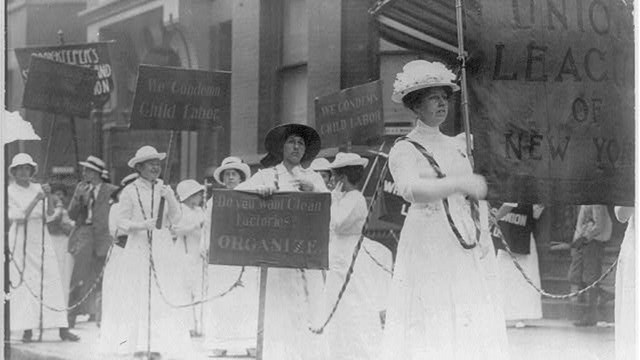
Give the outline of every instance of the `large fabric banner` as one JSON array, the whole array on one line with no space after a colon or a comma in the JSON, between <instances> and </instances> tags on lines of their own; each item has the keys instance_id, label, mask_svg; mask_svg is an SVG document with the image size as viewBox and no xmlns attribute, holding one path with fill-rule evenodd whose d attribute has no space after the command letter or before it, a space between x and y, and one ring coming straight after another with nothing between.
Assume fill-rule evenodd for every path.
<instances>
[{"instance_id":1,"label":"large fabric banner","mask_svg":"<svg viewBox=\"0 0 640 360\"><path fill-rule=\"evenodd\" d=\"M632 204L634 197L634 62L633 21L630 9L620 0L471 0L465 2L465 45L470 54L468 83L476 170L488 177L489 199L530 203L603 204Z\"/></svg>"}]
</instances>

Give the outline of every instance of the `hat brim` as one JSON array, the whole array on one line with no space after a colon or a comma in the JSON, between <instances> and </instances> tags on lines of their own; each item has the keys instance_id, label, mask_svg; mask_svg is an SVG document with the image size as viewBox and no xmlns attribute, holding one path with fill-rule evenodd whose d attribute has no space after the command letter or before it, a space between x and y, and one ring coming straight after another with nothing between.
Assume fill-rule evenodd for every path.
<instances>
[{"instance_id":1,"label":"hat brim","mask_svg":"<svg viewBox=\"0 0 640 360\"><path fill-rule=\"evenodd\" d=\"M454 92L459 91L460 87L454 83L448 82L439 82L435 83L423 84L418 84L410 87L402 91L393 93L391 98L393 102L397 103L402 104L402 100L405 96L414 91L427 88L442 87L446 87L450 88Z\"/></svg>"},{"instance_id":2,"label":"hat brim","mask_svg":"<svg viewBox=\"0 0 640 360\"><path fill-rule=\"evenodd\" d=\"M135 165L145 161L156 159L160 160L164 160L166 157L166 153L157 153L155 154L151 154L143 156L131 158L128 162L128 166L131 168L135 168Z\"/></svg>"},{"instance_id":3,"label":"hat brim","mask_svg":"<svg viewBox=\"0 0 640 360\"><path fill-rule=\"evenodd\" d=\"M184 194L183 193L184 197L183 199L182 196L178 195L180 196L180 201L182 202L184 201L195 194L206 191L204 186L200 185L201 186L195 187L193 188Z\"/></svg>"},{"instance_id":4,"label":"hat brim","mask_svg":"<svg viewBox=\"0 0 640 360\"><path fill-rule=\"evenodd\" d=\"M360 158L360 159L338 163L335 162L330 164L330 168L332 169L336 169L345 167L350 166L360 166L365 167L369 164L369 160L365 158Z\"/></svg>"},{"instance_id":5,"label":"hat brim","mask_svg":"<svg viewBox=\"0 0 640 360\"><path fill-rule=\"evenodd\" d=\"M263 166L267 167L275 165L282 161L282 154L284 142L291 135L299 135L305 140L305 153L300 162L308 162L314 159L321 149L321 140L317 131L313 128L307 125L291 123L277 126L269 130L265 138L264 144L268 154L260 161Z\"/></svg>"},{"instance_id":6,"label":"hat brim","mask_svg":"<svg viewBox=\"0 0 640 360\"><path fill-rule=\"evenodd\" d=\"M99 168L93 164L88 162L83 161L79 161L78 164L86 168L88 168L97 172L102 176L102 172L104 169Z\"/></svg>"},{"instance_id":7,"label":"hat brim","mask_svg":"<svg viewBox=\"0 0 640 360\"><path fill-rule=\"evenodd\" d=\"M21 163L11 164L9 168L9 171L12 175L13 173L13 169L18 166L23 165L29 165L33 167L33 172L31 175L31 176L35 175L38 171L38 167L36 163L34 162L23 162Z\"/></svg>"},{"instance_id":8,"label":"hat brim","mask_svg":"<svg viewBox=\"0 0 640 360\"><path fill-rule=\"evenodd\" d=\"M226 164L215 169L213 176L216 181L221 185L225 185L222 179L222 175L225 170L233 169L239 171L243 173L245 177L245 181L249 179L251 175L250 170L248 164L242 163L229 163L231 164Z\"/></svg>"}]
</instances>

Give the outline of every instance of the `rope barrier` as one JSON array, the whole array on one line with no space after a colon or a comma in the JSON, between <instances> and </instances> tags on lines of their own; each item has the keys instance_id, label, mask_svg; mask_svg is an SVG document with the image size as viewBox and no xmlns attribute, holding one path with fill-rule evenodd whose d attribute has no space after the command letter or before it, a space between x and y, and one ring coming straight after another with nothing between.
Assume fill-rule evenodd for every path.
<instances>
[{"instance_id":1,"label":"rope barrier","mask_svg":"<svg viewBox=\"0 0 640 360\"><path fill-rule=\"evenodd\" d=\"M494 214L489 213L489 218L490 224L494 226L497 231L502 244L511 258L513 263L525 280L531 286L540 294L546 297L554 299L566 299L580 295L599 285L612 271L618 263L619 258L616 259L609 267L598 279L588 286L577 291L566 294L551 294L534 284L530 277L526 273L509 247L502 233Z\"/></svg>"},{"instance_id":2,"label":"rope barrier","mask_svg":"<svg viewBox=\"0 0 640 360\"><path fill-rule=\"evenodd\" d=\"M350 265L346 274L345 280L338 294L338 296L327 318L321 326L317 328L314 328L310 326L308 328L311 332L318 335L322 334L324 330L335 314L349 283L354 270L356 260L363 243L365 230L367 228L371 218L372 211L379 197L384 179L388 170L388 162L385 162L379 176L373 196L368 208L367 216L363 225L360 237L354 248ZM305 293L308 302L308 294L306 276L304 276L304 271L301 271L302 277L305 288Z\"/></svg>"}]
</instances>

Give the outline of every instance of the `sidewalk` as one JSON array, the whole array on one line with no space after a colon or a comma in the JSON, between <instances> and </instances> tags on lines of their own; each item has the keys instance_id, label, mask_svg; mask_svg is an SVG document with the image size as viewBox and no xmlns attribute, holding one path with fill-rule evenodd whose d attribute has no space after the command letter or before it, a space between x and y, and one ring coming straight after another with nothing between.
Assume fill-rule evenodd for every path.
<instances>
[{"instance_id":1,"label":"sidewalk","mask_svg":"<svg viewBox=\"0 0 640 360\"><path fill-rule=\"evenodd\" d=\"M575 328L569 322L560 320L539 320L524 328L507 328L512 360L615 360L614 349L614 327ZM56 330L49 330L45 332L44 341L40 343L22 344L19 339L20 334L14 333L12 340L12 353L11 360L104 360L92 351L97 339L99 330L94 323L78 323L73 331L82 337L79 343L60 342ZM229 359L241 360L250 358L243 356L232 356L221 358L209 358L206 351L202 345L202 338L194 338L194 343L200 355L194 360Z\"/></svg>"}]
</instances>

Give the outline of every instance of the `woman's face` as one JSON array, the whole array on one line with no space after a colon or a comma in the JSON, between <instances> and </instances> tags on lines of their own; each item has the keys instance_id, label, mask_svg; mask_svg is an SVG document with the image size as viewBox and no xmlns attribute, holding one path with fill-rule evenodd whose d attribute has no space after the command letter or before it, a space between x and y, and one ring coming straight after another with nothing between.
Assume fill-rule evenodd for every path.
<instances>
[{"instance_id":1,"label":"woman's face","mask_svg":"<svg viewBox=\"0 0 640 360\"><path fill-rule=\"evenodd\" d=\"M19 182L26 182L30 181L31 178L34 171L33 167L32 166L27 164L22 164L24 165L19 165L13 168L12 171L14 178Z\"/></svg>"},{"instance_id":2,"label":"woman's face","mask_svg":"<svg viewBox=\"0 0 640 360\"><path fill-rule=\"evenodd\" d=\"M448 112L448 93L442 88L433 88L426 92L418 106L414 110L425 124L432 126L437 126L443 123L446 119Z\"/></svg>"},{"instance_id":3,"label":"woman's face","mask_svg":"<svg viewBox=\"0 0 640 360\"><path fill-rule=\"evenodd\" d=\"M141 177L149 181L153 181L157 179L160 175L161 171L161 161L158 159L153 159L145 161L140 164L136 165Z\"/></svg>"},{"instance_id":4,"label":"woman's face","mask_svg":"<svg viewBox=\"0 0 640 360\"><path fill-rule=\"evenodd\" d=\"M290 135L286 140L283 147L283 161L292 165L299 165L305 153L306 147L305 143L303 138L297 135Z\"/></svg>"},{"instance_id":5,"label":"woman's face","mask_svg":"<svg viewBox=\"0 0 640 360\"><path fill-rule=\"evenodd\" d=\"M195 207L200 206L203 202L204 195L204 191L200 191L188 197L184 202L190 207Z\"/></svg>"},{"instance_id":6,"label":"woman's face","mask_svg":"<svg viewBox=\"0 0 640 360\"><path fill-rule=\"evenodd\" d=\"M222 179L224 184L227 189L233 189L240 184L241 180L241 177L240 172L234 169L228 169L223 171L222 175Z\"/></svg>"},{"instance_id":7,"label":"woman's face","mask_svg":"<svg viewBox=\"0 0 640 360\"><path fill-rule=\"evenodd\" d=\"M332 173L329 171L318 171L324 182L327 187L327 188L331 188L331 183Z\"/></svg>"},{"instance_id":8,"label":"woman's face","mask_svg":"<svg viewBox=\"0 0 640 360\"><path fill-rule=\"evenodd\" d=\"M66 198L64 191L60 190L56 190L58 191L53 192L53 196L52 199L54 206L59 207L57 206L63 207L65 202Z\"/></svg>"}]
</instances>

